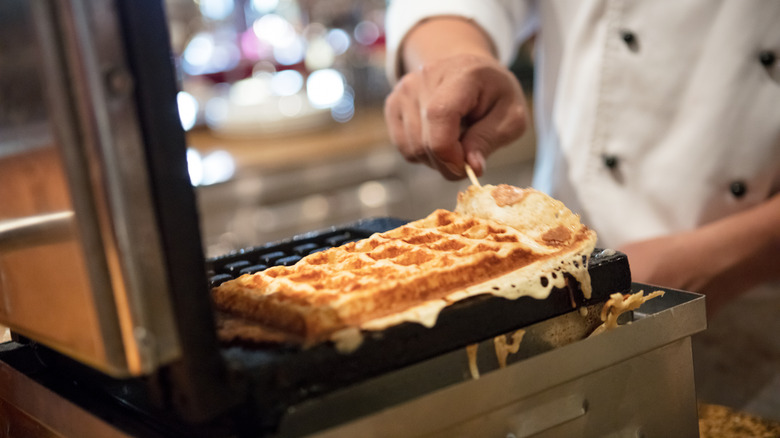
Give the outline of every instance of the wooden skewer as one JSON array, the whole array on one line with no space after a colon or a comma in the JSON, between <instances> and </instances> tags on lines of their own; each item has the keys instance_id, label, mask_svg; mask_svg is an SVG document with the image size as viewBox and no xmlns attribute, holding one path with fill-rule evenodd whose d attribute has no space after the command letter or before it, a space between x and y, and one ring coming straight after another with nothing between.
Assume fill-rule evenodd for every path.
<instances>
[{"instance_id":1,"label":"wooden skewer","mask_svg":"<svg viewBox=\"0 0 780 438\"><path fill-rule=\"evenodd\" d=\"M476 186L477 187L481 187L481 185L478 180L473 170L470 165L466 163L465 165L465 169L468 177L472 184Z\"/></svg>"}]
</instances>

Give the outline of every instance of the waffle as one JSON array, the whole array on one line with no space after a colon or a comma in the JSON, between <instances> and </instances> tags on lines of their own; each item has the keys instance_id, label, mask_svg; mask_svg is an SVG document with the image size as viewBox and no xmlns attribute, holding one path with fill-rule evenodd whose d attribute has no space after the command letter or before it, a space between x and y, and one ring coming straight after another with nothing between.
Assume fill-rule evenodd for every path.
<instances>
[{"instance_id":1,"label":"waffle","mask_svg":"<svg viewBox=\"0 0 780 438\"><path fill-rule=\"evenodd\" d=\"M548 247L568 247L583 233L591 233L580 222L579 217L568 209L562 202L534 189L517 187L502 184L498 185L471 186L465 191L458 194L458 202L455 211L462 214L470 215L498 222L520 231L525 238L525 243L543 252Z\"/></svg>"},{"instance_id":2,"label":"waffle","mask_svg":"<svg viewBox=\"0 0 780 438\"><path fill-rule=\"evenodd\" d=\"M255 274L247 274L214 288L212 294L218 309L300 336L308 345L332 338L335 333L346 328L384 327L375 321L396 320L392 317L428 303L443 303L432 307L437 309L470 296L486 293L514 297L536 291L539 299L556 284L560 286L564 274L554 272L574 267L588 275L583 258L592 252L595 234L583 226L566 228L567 232L555 231L561 224L547 225L547 232L525 234L518 228L472 214L437 210L429 216L384 233L377 233L366 239L309 255L292 266L277 266ZM480 198L491 194L489 186L486 190L471 193L470 198Z\"/></svg>"}]
</instances>

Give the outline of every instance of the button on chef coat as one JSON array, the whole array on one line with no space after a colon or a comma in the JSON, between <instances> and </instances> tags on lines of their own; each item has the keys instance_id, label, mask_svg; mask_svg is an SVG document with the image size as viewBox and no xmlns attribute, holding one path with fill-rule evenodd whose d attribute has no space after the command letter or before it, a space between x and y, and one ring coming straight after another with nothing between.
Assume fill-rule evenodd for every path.
<instances>
[{"instance_id":1,"label":"button on chef coat","mask_svg":"<svg viewBox=\"0 0 780 438\"><path fill-rule=\"evenodd\" d=\"M510 62L521 39L538 32L535 48L536 77L534 95L538 145L533 185L564 202L582 217L582 221L597 231L601 247L617 247L625 243L693 228L761 203L780 188L780 62L770 62L780 51L780 1L612 1L394 0L387 13L388 72L393 76L397 68L397 48L405 33L425 17L439 15L462 16L474 20L492 38L501 61Z\"/></svg>"}]
</instances>

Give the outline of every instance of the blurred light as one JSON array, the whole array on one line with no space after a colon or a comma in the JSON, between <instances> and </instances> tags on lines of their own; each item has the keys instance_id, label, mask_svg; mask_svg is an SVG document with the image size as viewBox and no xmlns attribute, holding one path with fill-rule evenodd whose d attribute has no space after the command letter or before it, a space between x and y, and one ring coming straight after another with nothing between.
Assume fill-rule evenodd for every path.
<instances>
[{"instance_id":1,"label":"blurred light","mask_svg":"<svg viewBox=\"0 0 780 438\"><path fill-rule=\"evenodd\" d=\"M190 178L192 186L205 186L227 181L235 174L236 166L232 155L225 151L219 150L212 152L205 156L201 155L198 151L192 148L187 148L187 161Z\"/></svg>"},{"instance_id":2,"label":"blurred light","mask_svg":"<svg viewBox=\"0 0 780 438\"><path fill-rule=\"evenodd\" d=\"M253 66L252 75L259 77L270 77L276 72L276 68L272 62L266 61L259 61Z\"/></svg>"},{"instance_id":3,"label":"blurred light","mask_svg":"<svg viewBox=\"0 0 780 438\"><path fill-rule=\"evenodd\" d=\"M208 102L205 109L205 118L208 124L219 125L227 118L229 111L229 104L226 98L222 97L215 97Z\"/></svg>"},{"instance_id":4,"label":"blurred light","mask_svg":"<svg viewBox=\"0 0 780 438\"><path fill-rule=\"evenodd\" d=\"M283 45L275 45L273 50L274 58L279 64L286 65L291 65L299 63L304 59L306 51L306 46L302 38L295 37L290 44L282 46Z\"/></svg>"},{"instance_id":5,"label":"blurred light","mask_svg":"<svg viewBox=\"0 0 780 438\"><path fill-rule=\"evenodd\" d=\"M252 77L235 82L230 89L230 100L237 105L247 106L250 105L254 105L262 102L271 94L268 82L258 77Z\"/></svg>"},{"instance_id":6,"label":"blurred light","mask_svg":"<svg viewBox=\"0 0 780 438\"><path fill-rule=\"evenodd\" d=\"M345 95L338 103L331 108L331 115L334 120L340 123L345 123L352 119L354 115L355 108L354 107L354 101L352 97Z\"/></svg>"},{"instance_id":7,"label":"blurred light","mask_svg":"<svg viewBox=\"0 0 780 438\"><path fill-rule=\"evenodd\" d=\"M203 175L203 171L200 153L196 150L192 148L188 148L186 153L186 157L188 166L188 171L190 178L191 183L193 186L197 186L201 183Z\"/></svg>"},{"instance_id":8,"label":"blurred light","mask_svg":"<svg viewBox=\"0 0 780 438\"><path fill-rule=\"evenodd\" d=\"M355 109L354 104L354 92L350 86L346 86L342 97L331 109L331 115L334 120L340 123L345 123L353 118Z\"/></svg>"},{"instance_id":9,"label":"blurred light","mask_svg":"<svg viewBox=\"0 0 780 438\"><path fill-rule=\"evenodd\" d=\"M303 98L299 95L293 95L289 96L284 96L280 98L278 102L278 106L279 112L285 116L290 117L294 117L300 114L302 110L303 106Z\"/></svg>"},{"instance_id":10,"label":"blurred light","mask_svg":"<svg viewBox=\"0 0 780 438\"><path fill-rule=\"evenodd\" d=\"M279 1L277 0L251 0L251 8L255 11L262 14L266 14L274 11L278 5Z\"/></svg>"},{"instance_id":11,"label":"blurred light","mask_svg":"<svg viewBox=\"0 0 780 438\"><path fill-rule=\"evenodd\" d=\"M205 33L200 33L191 39L183 53L183 59L184 61L182 66L187 74L196 75L212 73L230 70L235 67L240 59L240 52L237 46L228 40L217 41L211 34Z\"/></svg>"},{"instance_id":12,"label":"blurred light","mask_svg":"<svg viewBox=\"0 0 780 438\"><path fill-rule=\"evenodd\" d=\"M341 29L336 28L329 31L326 37L327 41L333 49L335 55L340 55L346 52L350 45L350 38L348 33Z\"/></svg>"},{"instance_id":13,"label":"blurred light","mask_svg":"<svg viewBox=\"0 0 780 438\"><path fill-rule=\"evenodd\" d=\"M280 16L275 14L267 14L254 22L252 27L255 34L259 39L267 42L275 47L280 46L284 47L293 44L298 37L292 25L287 20Z\"/></svg>"},{"instance_id":14,"label":"blurred light","mask_svg":"<svg viewBox=\"0 0 780 438\"><path fill-rule=\"evenodd\" d=\"M270 86L274 94L281 96L290 96L296 94L302 89L304 80L302 75L298 71L292 70L285 70L274 74L270 82Z\"/></svg>"},{"instance_id":15,"label":"blurred light","mask_svg":"<svg viewBox=\"0 0 780 438\"><path fill-rule=\"evenodd\" d=\"M210 72L218 72L230 70L237 66L240 59L240 52L237 46L230 44L218 44L215 49L210 65Z\"/></svg>"},{"instance_id":16,"label":"blurred light","mask_svg":"<svg viewBox=\"0 0 780 438\"><path fill-rule=\"evenodd\" d=\"M315 38L310 42L305 54L305 65L308 70L312 71L331 67L335 60L335 56L334 51L330 44L323 38Z\"/></svg>"},{"instance_id":17,"label":"blurred light","mask_svg":"<svg viewBox=\"0 0 780 438\"><path fill-rule=\"evenodd\" d=\"M345 88L343 76L337 71L332 69L322 69L314 72L310 74L307 80L307 95L313 107L320 108L326 108L336 104L343 97Z\"/></svg>"},{"instance_id":18,"label":"blurred light","mask_svg":"<svg viewBox=\"0 0 780 438\"><path fill-rule=\"evenodd\" d=\"M327 29L322 23L316 22L312 22L305 27L302 34L307 40L313 40L318 38L322 38L327 34Z\"/></svg>"},{"instance_id":19,"label":"blurred light","mask_svg":"<svg viewBox=\"0 0 780 438\"><path fill-rule=\"evenodd\" d=\"M378 26L374 23L370 21L361 21L355 28L354 32L355 40L361 44L366 45L370 45L377 41L380 35L380 31Z\"/></svg>"},{"instance_id":20,"label":"blurred light","mask_svg":"<svg viewBox=\"0 0 780 438\"><path fill-rule=\"evenodd\" d=\"M193 37L187 45L183 53L184 61L193 66L203 66L208 62L215 48L215 42L212 35L205 33L200 33Z\"/></svg>"},{"instance_id":21,"label":"blurred light","mask_svg":"<svg viewBox=\"0 0 780 438\"><path fill-rule=\"evenodd\" d=\"M382 184L376 181L369 181L362 184L358 189L358 196L361 203L368 207L378 207L387 203L388 196L386 187Z\"/></svg>"},{"instance_id":22,"label":"blurred light","mask_svg":"<svg viewBox=\"0 0 780 438\"><path fill-rule=\"evenodd\" d=\"M260 40L256 35L253 30L250 29L242 33L240 37L240 44L243 55L250 60L260 60L269 58L272 52L272 47L268 42Z\"/></svg>"},{"instance_id":23,"label":"blurred light","mask_svg":"<svg viewBox=\"0 0 780 438\"><path fill-rule=\"evenodd\" d=\"M202 177L200 185L210 185L228 181L235 173L236 167L234 159L229 152L222 150L214 151L202 158Z\"/></svg>"},{"instance_id":24,"label":"blurred light","mask_svg":"<svg viewBox=\"0 0 780 438\"><path fill-rule=\"evenodd\" d=\"M196 98L188 92L181 91L177 93L177 103L179 115L182 126L185 131L188 131L193 128L196 124L199 106Z\"/></svg>"},{"instance_id":25,"label":"blurred light","mask_svg":"<svg viewBox=\"0 0 780 438\"><path fill-rule=\"evenodd\" d=\"M301 213L304 218L310 221L317 221L325 219L328 215L330 206L328 201L323 195L313 195L304 199L301 205Z\"/></svg>"},{"instance_id":26,"label":"blurred light","mask_svg":"<svg viewBox=\"0 0 780 438\"><path fill-rule=\"evenodd\" d=\"M228 17L233 12L234 6L234 0L200 0L200 12L205 17L214 20L222 20Z\"/></svg>"}]
</instances>

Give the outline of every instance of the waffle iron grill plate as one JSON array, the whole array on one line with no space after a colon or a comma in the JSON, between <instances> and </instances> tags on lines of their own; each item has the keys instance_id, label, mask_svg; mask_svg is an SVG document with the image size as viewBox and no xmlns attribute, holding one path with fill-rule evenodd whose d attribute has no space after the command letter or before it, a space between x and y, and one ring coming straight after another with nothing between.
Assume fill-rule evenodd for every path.
<instances>
[{"instance_id":1,"label":"waffle iron grill plate","mask_svg":"<svg viewBox=\"0 0 780 438\"><path fill-rule=\"evenodd\" d=\"M305 349L290 345L272 345L245 343L231 343L223 346L222 353L228 362L248 376L256 389L255 399L263 405L263 409L281 409L306 399L317 396L368 378L425 360L456 349L572 311L572 300L581 307L606 301L612 293L630 291L631 279L627 257L619 252L597 249L591 256L589 268L593 293L590 299L586 299L580 290L554 289L545 301L527 297L511 300L490 295L478 296L451 305L442 310L434 327L428 328L416 323L405 323L375 332L365 332L363 342L357 350L349 354L340 353L329 343ZM310 232L282 241L242 250L206 261L212 287L245 273L280 264L292 264L308 253L356 240L403 225L406 221L394 218L372 218L324 230Z\"/></svg>"}]
</instances>

